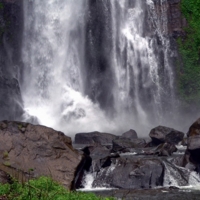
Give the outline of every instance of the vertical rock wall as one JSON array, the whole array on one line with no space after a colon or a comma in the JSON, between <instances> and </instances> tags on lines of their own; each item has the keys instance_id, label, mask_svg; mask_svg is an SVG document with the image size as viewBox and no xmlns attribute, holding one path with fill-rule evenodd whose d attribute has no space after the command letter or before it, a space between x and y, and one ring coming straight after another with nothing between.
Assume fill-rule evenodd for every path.
<instances>
[{"instance_id":1,"label":"vertical rock wall","mask_svg":"<svg viewBox=\"0 0 200 200\"><path fill-rule=\"evenodd\" d=\"M20 89L19 84L20 74L20 70L22 70L21 57L21 47L23 27L23 0L0 0L0 112L0 120L7 119L11 120L15 120L19 119L23 112L22 105L22 101Z\"/></svg>"},{"instance_id":2,"label":"vertical rock wall","mask_svg":"<svg viewBox=\"0 0 200 200\"><path fill-rule=\"evenodd\" d=\"M183 18L180 7L181 0L168 0L169 6L169 34L172 34L173 37L178 37L184 34L184 28L187 24L185 18Z\"/></svg>"}]
</instances>

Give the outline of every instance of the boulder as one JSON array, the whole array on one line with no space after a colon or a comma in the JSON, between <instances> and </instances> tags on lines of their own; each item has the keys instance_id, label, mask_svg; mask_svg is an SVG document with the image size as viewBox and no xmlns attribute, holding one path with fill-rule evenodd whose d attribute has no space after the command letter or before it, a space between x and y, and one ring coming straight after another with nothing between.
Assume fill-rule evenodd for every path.
<instances>
[{"instance_id":1,"label":"boulder","mask_svg":"<svg viewBox=\"0 0 200 200\"><path fill-rule=\"evenodd\" d=\"M190 152L191 151L195 150L200 149L200 135L195 135L197 136L192 136L188 137L188 144L187 148Z\"/></svg>"},{"instance_id":2,"label":"boulder","mask_svg":"<svg viewBox=\"0 0 200 200\"><path fill-rule=\"evenodd\" d=\"M184 135L185 134L181 132L174 129L162 126L159 126L151 130L149 136L150 136L152 140L152 144L155 145L159 145L159 144L167 142L168 143L173 144L177 144L183 140Z\"/></svg>"},{"instance_id":3,"label":"boulder","mask_svg":"<svg viewBox=\"0 0 200 200\"><path fill-rule=\"evenodd\" d=\"M200 126L200 118L196 120L190 127L187 134L187 149L185 153L185 162L184 164L187 168L187 166L194 165L195 170L199 172L200 160Z\"/></svg>"},{"instance_id":4,"label":"boulder","mask_svg":"<svg viewBox=\"0 0 200 200\"><path fill-rule=\"evenodd\" d=\"M99 144L103 145L108 144L112 144L112 140L114 140L117 136L114 135L109 133L103 133L96 131L95 132L83 133L78 133L75 135L75 139L74 143L77 144Z\"/></svg>"},{"instance_id":5,"label":"boulder","mask_svg":"<svg viewBox=\"0 0 200 200\"><path fill-rule=\"evenodd\" d=\"M135 130L130 129L130 130L122 134L122 137L127 138L132 140L133 139L138 139L138 136Z\"/></svg>"},{"instance_id":6,"label":"boulder","mask_svg":"<svg viewBox=\"0 0 200 200\"><path fill-rule=\"evenodd\" d=\"M97 171L96 177L93 183L93 187L110 187L127 189L131 189L152 188L158 186L162 186L163 184L163 175L164 167L162 163L159 159L155 159L151 158L150 159L140 158L131 159L123 158L119 158L112 158L110 159L110 163L109 167L108 164L104 166L98 173ZM108 163L108 160L106 160L107 162Z\"/></svg>"},{"instance_id":7,"label":"boulder","mask_svg":"<svg viewBox=\"0 0 200 200\"><path fill-rule=\"evenodd\" d=\"M188 137L196 136L200 135L200 118L196 120L190 127L187 134Z\"/></svg>"},{"instance_id":8,"label":"boulder","mask_svg":"<svg viewBox=\"0 0 200 200\"><path fill-rule=\"evenodd\" d=\"M23 175L23 181L28 176L34 177L45 176L50 176L56 181L64 185L68 189L72 188L75 177L77 170L83 160L83 156L75 150L72 146L71 138L67 137L63 133L44 126L37 125L33 125L28 123L17 122L11 121L2 121L0 124L0 164L1 170L4 165L4 171L9 173L11 169Z\"/></svg>"}]
</instances>

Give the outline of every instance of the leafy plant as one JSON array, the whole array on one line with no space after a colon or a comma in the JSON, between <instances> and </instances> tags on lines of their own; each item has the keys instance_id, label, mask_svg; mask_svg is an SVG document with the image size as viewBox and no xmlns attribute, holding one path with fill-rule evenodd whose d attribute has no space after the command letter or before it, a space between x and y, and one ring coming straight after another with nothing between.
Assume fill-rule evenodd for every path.
<instances>
[{"instance_id":1,"label":"leafy plant","mask_svg":"<svg viewBox=\"0 0 200 200\"><path fill-rule=\"evenodd\" d=\"M18 128L20 131L23 127L22 124L18 124Z\"/></svg>"},{"instance_id":2,"label":"leafy plant","mask_svg":"<svg viewBox=\"0 0 200 200\"><path fill-rule=\"evenodd\" d=\"M200 0L182 0L181 3L181 10L188 23L187 27L185 29L186 35L184 38L180 38L178 39L179 51L181 55L182 59L182 63L179 65L178 74L178 82L179 94L183 101L184 100L186 106L192 104L197 106L200 99Z\"/></svg>"},{"instance_id":3,"label":"leafy plant","mask_svg":"<svg viewBox=\"0 0 200 200\"><path fill-rule=\"evenodd\" d=\"M3 165L7 166L8 167L12 166L11 165L9 161L5 161L4 163L3 161Z\"/></svg>"},{"instance_id":4,"label":"leafy plant","mask_svg":"<svg viewBox=\"0 0 200 200\"><path fill-rule=\"evenodd\" d=\"M3 9L4 8L3 3L0 2L0 9Z\"/></svg>"},{"instance_id":5,"label":"leafy plant","mask_svg":"<svg viewBox=\"0 0 200 200\"><path fill-rule=\"evenodd\" d=\"M46 177L40 177L39 179L31 180L30 181L25 183L26 184L21 184L16 181L15 180L12 184L0 185L0 195L5 195L5 197L9 200L114 200L114 198L107 198L99 197L94 194L90 193L78 192L71 192L67 190L62 186L57 183L50 178Z\"/></svg>"},{"instance_id":6,"label":"leafy plant","mask_svg":"<svg viewBox=\"0 0 200 200\"><path fill-rule=\"evenodd\" d=\"M3 159L8 159L9 155L8 151L4 151L3 154Z\"/></svg>"}]
</instances>

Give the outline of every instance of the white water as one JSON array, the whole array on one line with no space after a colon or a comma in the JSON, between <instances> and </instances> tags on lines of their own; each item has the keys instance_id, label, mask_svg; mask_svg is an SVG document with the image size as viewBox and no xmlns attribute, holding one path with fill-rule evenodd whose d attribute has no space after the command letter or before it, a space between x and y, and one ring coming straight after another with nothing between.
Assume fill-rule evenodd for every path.
<instances>
[{"instance_id":1,"label":"white water","mask_svg":"<svg viewBox=\"0 0 200 200\"><path fill-rule=\"evenodd\" d=\"M188 170L188 169L171 164L173 163L163 161L164 166L165 169L163 186L155 187L158 188L166 188L174 186L179 188L182 190L186 189L186 191L195 190L200 190L200 176L196 172ZM96 173L86 172L83 179L83 188L78 190L85 191L110 190L115 189L117 188L111 188L109 184L108 186L102 179L101 187L93 187L93 183L95 179L96 175ZM102 168L97 174L106 179L112 176L112 171L117 167L118 163L114 163L116 164L111 164L111 166L107 168ZM126 153L128 154L120 154L120 156L135 156L136 154ZM170 192L168 191L162 191L165 192Z\"/></svg>"},{"instance_id":2,"label":"white water","mask_svg":"<svg viewBox=\"0 0 200 200\"><path fill-rule=\"evenodd\" d=\"M75 2L74 0L50 0L46 1L36 0L28 0L24 2L24 18L25 22L24 29L23 49L22 49L24 68L24 79L22 85L22 93L25 109L28 114L37 117L40 124L52 127L65 133L72 136L77 132L98 131L117 133L133 128L143 135L147 135L150 129L160 123L159 119L162 115L161 106L162 89L159 78L157 56L154 51L153 42L153 38L144 35L145 17L145 12L146 2L139 0L134 0L135 4L134 7L128 7L128 0L110 0L112 21L111 20L112 32L112 51L110 55L110 60L112 71L115 82L110 93L114 93L114 114L111 119L107 115L106 110L100 109L98 102L94 103L89 97L85 96L84 91L88 89L84 87L85 73L84 69L85 57L85 39L87 34L85 26L86 23L85 14L88 5L86 0L80 0ZM155 31L163 43L165 66L170 78L170 85L173 86L173 75L168 60L169 41L163 35L162 27L159 20L155 27ZM158 15L152 1L146 0L152 12L152 21ZM145 107L149 96L151 96L150 104L148 108ZM29 121L27 115L24 115L24 120ZM163 13L168 12L164 9Z\"/></svg>"},{"instance_id":3,"label":"white water","mask_svg":"<svg viewBox=\"0 0 200 200\"><path fill-rule=\"evenodd\" d=\"M136 121L135 125L142 120L146 125L149 129L150 124L147 118L149 113L146 113L140 100L141 94L139 82L142 82L142 87L146 90L150 89L151 85L156 85L156 88L153 92L154 103L155 101L158 111L159 109L160 95L159 91L160 87L158 79L158 66L155 55L154 56L151 40L152 39L148 37L144 37L144 27L145 8L146 4L139 0L134 1L136 5L132 8L128 8L128 1L124 0L114 1L116 0L111 0L112 8L113 33L113 70L116 76L115 97L117 101L116 105L116 109L120 114L125 113L130 117L132 121ZM126 56L127 61L124 61L124 52L127 51ZM120 27L117 27L116 23L117 24L120 19ZM117 4L120 5L120 13L118 9ZM120 35L118 39L116 34L119 32ZM143 75L140 78L140 72ZM130 95L133 90L134 94Z\"/></svg>"},{"instance_id":4,"label":"white water","mask_svg":"<svg viewBox=\"0 0 200 200\"><path fill-rule=\"evenodd\" d=\"M190 185L192 189L196 190L200 190L200 175L195 172L191 172L190 174L189 181L189 187Z\"/></svg>"},{"instance_id":5,"label":"white water","mask_svg":"<svg viewBox=\"0 0 200 200\"><path fill-rule=\"evenodd\" d=\"M74 3L74 0L49 0L47 1L36 0L32 1L24 1L25 21L25 25L23 47L23 56L25 68L23 90L23 98L25 108L28 114L36 116L41 124L52 127L72 135L78 131L105 130L109 131L114 129L113 125L106 120L104 113L97 104L94 104L88 97L83 95L82 70L84 63L83 53L85 32L84 27L84 13L86 4L84 0Z\"/></svg>"},{"instance_id":6,"label":"white water","mask_svg":"<svg viewBox=\"0 0 200 200\"><path fill-rule=\"evenodd\" d=\"M88 173L85 174L85 178L83 184L84 190L88 190L92 189L92 184L94 180L94 175L93 174L88 172Z\"/></svg>"},{"instance_id":7,"label":"white water","mask_svg":"<svg viewBox=\"0 0 200 200\"><path fill-rule=\"evenodd\" d=\"M78 189L78 191L100 191L104 190L102 191L108 190L112 190L117 188L100 187L92 187L92 184L95 178L95 174L93 173L91 173L87 172L86 174L85 172L83 183L83 187L82 189Z\"/></svg>"}]
</instances>

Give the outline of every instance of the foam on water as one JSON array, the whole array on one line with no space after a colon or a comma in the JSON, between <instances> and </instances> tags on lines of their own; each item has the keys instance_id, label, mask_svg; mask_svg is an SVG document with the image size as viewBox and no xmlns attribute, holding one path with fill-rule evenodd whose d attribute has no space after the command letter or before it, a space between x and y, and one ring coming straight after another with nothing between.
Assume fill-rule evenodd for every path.
<instances>
[{"instance_id":1,"label":"foam on water","mask_svg":"<svg viewBox=\"0 0 200 200\"><path fill-rule=\"evenodd\" d=\"M84 178L85 177L83 181L83 187L85 188L77 189L77 191L97 191L112 190L117 188L100 187L92 187L92 184L94 180L95 176L95 174L91 173L87 172L89 173L85 173L85 174Z\"/></svg>"}]
</instances>

